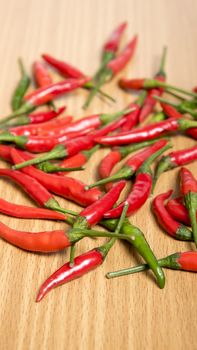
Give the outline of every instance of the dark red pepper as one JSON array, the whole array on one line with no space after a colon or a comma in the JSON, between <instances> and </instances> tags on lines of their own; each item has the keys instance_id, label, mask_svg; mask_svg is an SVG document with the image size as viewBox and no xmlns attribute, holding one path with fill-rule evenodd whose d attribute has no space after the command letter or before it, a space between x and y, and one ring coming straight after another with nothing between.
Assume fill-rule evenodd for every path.
<instances>
[{"instance_id":1,"label":"dark red pepper","mask_svg":"<svg viewBox=\"0 0 197 350\"><path fill-rule=\"evenodd\" d=\"M154 198L152 207L155 215L159 223L164 230L171 236L177 239L182 240L192 240L192 233L191 231L187 229L187 227L174 220L166 209L164 204L165 200L169 198L172 194L172 190L171 190L167 192L159 195Z\"/></svg>"},{"instance_id":2,"label":"dark red pepper","mask_svg":"<svg viewBox=\"0 0 197 350\"><path fill-rule=\"evenodd\" d=\"M187 226L190 226L191 224L189 216L186 208L182 203L182 198L175 198L171 199L167 202L166 207L167 210L174 219L182 223Z\"/></svg>"},{"instance_id":3,"label":"dark red pepper","mask_svg":"<svg viewBox=\"0 0 197 350\"><path fill-rule=\"evenodd\" d=\"M146 201L150 194L152 186L152 173L150 167L151 163L160 155L166 150L170 148L171 146L172 145L167 145L157 151L153 154L142 164L138 170L132 190L129 194L126 200L128 202L129 206L127 212L127 216L131 215L133 213L137 210L142 207L142 206ZM119 217L122 212L124 205L125 201L123 201L116 207L107 212L104 216L106 218L115 218Z\"/></svg>"}]
</instances>

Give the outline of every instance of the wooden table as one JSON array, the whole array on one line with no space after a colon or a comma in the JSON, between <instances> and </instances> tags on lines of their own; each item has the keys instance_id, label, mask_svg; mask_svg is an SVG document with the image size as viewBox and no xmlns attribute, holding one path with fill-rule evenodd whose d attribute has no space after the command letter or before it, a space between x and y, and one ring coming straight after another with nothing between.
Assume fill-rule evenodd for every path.
<instances>
[{"instance_id":1,"label":"wooden table","mask_svg":"<svg viewBox=\"0 0 197 350\"><path fill-rule=\"evenodd\" d=\"M159 290L150 272L112 280L105 279L105 272L133 265L141 261L134 251L125 244L118 242L101 268L74 282L52 291L40 304L35 304L35 296L41 283L68 259L69 253L62 252L55 254L32 254L18 249L0 240L0 296L0 315L1 319L0 334L0 350L38 350L89 349L105 350L114 349L125 350L160 349L196 349L196 274L166 271L166 286L164 290ZM41 53L46 52L71 62L81 68L84 72L93 73L98 66L102 44L114 27L122 21L127 20L129 25L124 38L124 43L135 33L139 33L139 44L134 60L120 76L140 77L152 77L157 69L163 46L168 45L167 73L170 82L189 88L197 84L196 65L197 50L196 46L197 28L196 24L197 2L193 0L151 0L147 1L121 0L66 0L46 0L42 1L9 0L0 2L1 41L0 50L1 77L0 82L0 96L1 116L10 112L9 104L11 95L19 76L16 60L19 56L23 57L26 67L30 70L31 64L35 59L39 59ZM131 218L132 222L143 230L155 253L159 257L178 251L191 249L191 244L173 241L157 225L150 210L151 198L141 210ZM110 112L123 108L130 100L131 96L118 90L114 81L106 86L106 92L114 94L117 99L116 105L109 105L96 98L86 114L98 112ZM2 221L14 228L36 231L64 227L63 223L46 222L39 220L19 220L1 215ZM1 179L1 197L16 203L33 204L31 200L16 186L8 180ZM68 113L80 117L85 113L81 107L88 93L80 91L61 100L68 105ZM178 170L163 174L155 190L157 194L175 187L178 194ZM101 150L89 163L85 172L80 174L80 178L89 183L96 178L96 166L107 150ZM177 150L194 144L194 140L178 136L173 142ZM77 255L95 246L95 241L83 240L77 246ZM79 208L60 199L61 204L70 208ZM189 169L196 170L196 164L190 164Z\"/></svg>"}]
</instances>

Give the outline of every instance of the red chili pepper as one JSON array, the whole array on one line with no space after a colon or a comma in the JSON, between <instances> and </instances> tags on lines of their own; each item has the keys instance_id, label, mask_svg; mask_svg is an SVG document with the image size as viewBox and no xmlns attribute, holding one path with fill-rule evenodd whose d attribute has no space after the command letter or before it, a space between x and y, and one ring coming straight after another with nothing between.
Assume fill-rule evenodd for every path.
<instances>
[{"instance_id":1,"label":"red chili pepper","mask_svg":"<svg viewBox=\"0 0 197 350\"><path fill-rule=\"evenodd\" d=\"M138 142L146 141L158 137L167 133L181 130L185 130L197 126L197 122L192 120L180 119L170 118L164 121L154 123L140 128L136 128L136 129L130 132L120 133L116 135L100 137L101 138L95 138L95 142L100 144L113 146Z\"/></svg>"},{"instance_id":2,"label":"red chili pepper","mask_svg":"<svg viewBox=\"0 0 197 350\"><path fill-rule=\"evenodd\" d=\"M127 25L127 23L125 22L123 22L114 30L107 41L104 45L104 53L109 51L115 54L118 49L119 43L123 33Z\"/></svg>"},{"instance_id":3,"label":"red chili pepper","mask_svg":"<svg viewBox=\"0 0 197 350\"><path fill-rule=\"evenodd\" d=\"M107 65L107 66L111 72L111 75L114 75L120 72L126 65L132 57L135 51L138 39L137 34L125 47L119 55L115 58L110 61Z\"/></svg>"},{"instance_id":4,"label":"red chili pepper","mask_svg":"<svg viewBox=\"0 0 197 350\"><path fill-rule=\"evenodd\" d=\"M86 75L76 68L64 61L61 61L47 54L43 54L42 57L46 62L52 66L60 73L65 77L67 78L82 79L86 77Z\"/></svg>"},{"instance_id":5,"label":"red chili pepper","mask_svg":"<svg viewBox=\"0 0 197 350\"><path fill-rule=\"evenodd\" d=\"M64 230L59 230L40 232L28 232L15 230L11 228L0 222L0 237L12 244L20 248L34 252L53 252L57 251L62 250L70 246L72 243L69 238L69 237Z\"/></svg>"},{"instance_id":6,"label":"red chili pepper","mask_svg":"<svg viewBox=\"0 0 197 350\"><path fill-rule=\"evenodd\" d=\"M106 212L111 209L118 199L126 183L125 181L120 181L119 183L112 187L108 193L107 193L101 198L80 212L79 216L76 221L74 225L74 228L79 227L83 227L87 228L97 224L103 217L105 213Z\"/></svg>"},{"instance_id":7,"label":"red chili pepper","mask_svg":"<svg viewBox=\"0 0 197 350\"><path fill-rule=\"evenodd\" d=\"M44 60L52 66L62 75L67 78L81 79L86 78L89 80L83 84L83 88L88 89L88 90L93 88L94 86L94 84L90 77L88 77L83 73L75 67L68 63L64 61L59 60L47 54L43 54L42 56ZM102 95L101 96L105 97L114 102L116 101L110 96L101 90L100 91L100 88L98 92Z\"/></svg>"},{"instance_id":8,"label":"red chili pepper","mask_svg":"<svg viewBox=\"0 0 197 350\"><path fill-rule=\"evenodd\" d=\"M155 179L157 180L161 173L180 166L190 163L196 160L197 160L197 146L195 146L190 148L182 150L172 152L167 155L163 157L162 157L157 166L156 174L155 175Z\"/></svg>"},{"instance_id":9,"label":"red chili pepper","mask_svg":"<svg viewBox=\"0 0 197 350\"><path fill-rule=\"evenodd\" d=\"M0 212L3 214L8 215L14 217L26 219L41 219L60 220L64 220L66 219L65 215L54 211L42 208L38 208L32 207L16 204L11 203L1 198L0 199Z\"/></svg>"},{"instance_id":10,"label":"red chili pepper","mask_svg":"<svg viewBox=\"0 0 197 350\"><path fill-rule=\"evenodd\" d=\"M101 179L105 179L111 175L112 170L117 163L124 158L129 154L137 150L150 145L156 142L156 140L152 141L146 141L141 143L137 143L129 146L119 147L112 149L101 161L98 169L99 175ZM105 185L106 189L109 190L113 184L114 183L109 183Z\"/></svg>"},{"instance_id":11,"label":"red chili pepper","mask_svg":"<svg viewBox=\"0 0 197 350\"><path fill-rule=\"evenodd\" d=\"M51 192L52 192L60 196L71 200L83 206L89 205L99 199L102 193L99 189L93 189L85 192L85 184L78 180L70 177L50 174L45 173L42 171L31 166L29 166L22 169L22 171L35 179ZM17 150L13 149L12 154L14 163L16 164L28 157L24 154L24 159Z\"/></svg>"},{"instance_id":12,"label":"red chili pepper","mask_svg":"<svg viewBox=\"0 0 197 350\"><path fill-rule=\"evenodd\" d=\"M102 67L96 75L96 83L94 87L93 87L85 104L84 103L84 108L87 108L90 104L92 100L99 90L102 85L108 81L115 75L119 73L127 64L133 56L134 54L137 43L137 36L134 36L133 38L125 47L117 57L113 58L113 53L109 52L102 66Z\"/></svg>"},{"instance_id":13,"label":"red chili pepper","mask_svg":"<svg viewBox=\"0 0 197 350\"><path fill-rule=\"evenodd\" d=\"M61 285L78 278L87 273L91 271L97 267L102 264L103 260L104 259L102 254L99 249L94 249L92 250L87 252L75 258L73 266L71 268L69 262L65 264L52 274L41 286L39 292L37 296L36 301L37 302L41 301L46 294L51 290Z\"/></svg>"},{"instance_id":14,"label":"red chili pepper","mask_svg":"<svg viewBox=\"0 0 197 350\"><path fill-rule=\"evenodd\" d=\"M90 188L108 183L112 181L117 181L121 179L127 179L131 177L147 159L157 151L163 147L168 143L168 140L161 139L161 140L133 155L129 158L121 169L113 175L98 181L91 185L87 187Z\"/></svg>"},{"instance_id":15,"label":"red chili pepper","mask_svg":"<svg viewBox=\"0 0 197 350\"><path fill-rule=\"evenodd\" d=\"M168 201L166 207L167 210L174 219L188 226L192 225L191 224L189 216L186 208L182 203L182 198L175 198Z\"/></svg>"},{"instance_id":16,"label":"red chili pepper","mask_svg":"<svg viewBox=\"0 0 197 350\"><path fill-rule=\"evenodd\" d=\"M147 116L152 113L157 101L152 97L155 96L161 96L163 91L162 87L157 89L153 89L149 90L148 94L140 112L139 118L139 122L140 122L144 121ZM156 80L164 82L166 78L166 74L164 70L164 68L166 57L167 49L168 48L164 47L159 70L155 76L155 78Z\"/></svg>"},{"instance_id":17,"label":"red chili pepper","mask_svg":"<svg viewBox=\"0 0 197 350\"><path fill-rule=\"evenodd\" d=\"M141 166L138 170L132 190L129 194L126 200L127 201L129 205L127 213L127 217L128 216L132 214L137 210L142 207L148 198L150 194L152 186L152 175L150 167L151 163L160 155L166 150L170 148L171 146L172 145L167 145L157 151L148 158ZM107 218L114 218L119 217L122 212L124 205L125 201L123 201L116 207L105 213L104 217Z\"/></svg>"},{"instance_id":18,"label":"red chili pepper","mask_svg":"<svg viewBox=\"0 0 197 350\"><path fill-rule=\"evenodd\" d=\"M38 164L47 160L69 157L74 155L78 153L83 150L87 150L92 148L95 144L94 139L96 136L100 136L105 135L110 132L121 126L125 121L121 118L90 134L86 136L76 137L76 138L65 141L64 136L48 139L50 138L32 137L27 138L23 136L20 137L5 133L0 135L0 140L3 141L15 142L20 148L25 148L34 152L43 152L48 150L51 151L43 155L27 161L16 166L15 169L19 169L25 166L34 164Z\"/></svg>"},{"instance_id":19,"label":"red chili pepper","mask_svg":"<svg viewBox=\"0 0 197 350\"><path fill-rule=\"evenodd\" d=\"M66 108L66 106L62 106L55 111L56 110L52 110L45 112L44 111L42 112L33 113L28 115L28 120L29 118L30 122L29 124L33 124L44 123L50 120L55 118L64 112Z\"/></svg>"},{"instance_id":20,"label":"red chili pepper","mask_svg":"<svg viewBox=\"0 0 197 350\"><path fill-rule=\"evenodd\" d=\"M172 194L172 190L171 190L167 192L159 195L154 198L153 203L153 211L159 223L166 232L173 237L180 240L192 240L192 235L191 231L187 229L187 227L174 220L171 216L166 209L164 204L165 200L169 198Z\"/></svg>"},{"instance_id":21,"label":"red chili pepper","mask_svg":"<svg viewBox=\"0 0 197 350\"><path fill-rule=\"evenodd\" d=\"M46 122L36 124L26 125L14 127L9 128L9 132L14 135L21 136L23 135L28 136L43 136L43 133L47 135L48 132L49 134L51 130L53 130L58 127L63 127L61 128L68 126L68 124L70 124L72 120L72 116L65 116L60 119L50 120Z\"/></svg>"},{"instance_id":22,"label":"red chili pepper","mask_svg":"<svg viewBox=\"0 0 197 350\"><path fill-rule=\"evenodd\" d=\"M194 87L193 90L196 94L197 92L197 87Z\"/></svg>"},{"instance_id":23,"label":"red chili pepper","mask_svg":"<svg viewBox=\"0 0 197 350\"><path fill-rule=\"evenodd\" d=\"M42 285L37 296L36 300L37 302L41 301L44 296L51 290L59 286L72 280L82 276L95 268L101 264L102 264L108 253L111 248L116 241L116 237L113 236L107 243L80 256L74 259L74 263L71 268L70 263L65 264L48 278ZM122 216L116 227L115 234L117 237L117 233L121 230L125 236L128 234L128 228L130 232L133 232L134 241L134 245L144 251L140 253L146 256L145 260L149 260L151 267L158 278L160 287L164 288L165 278L161 270L157 269L158 265L155 258L147 244L142 233L137 228L132 226L125 218L126 210L125 211L124 216ZM104 221L110 224L107 227L112 229L110 222L111 222L113 227L117 220L106 220ZM136 243L138 242L140 241L140 245Z\"/></svg>"},{"instance_id":24,"label":"red chili pepper","mask_svg":"<svg viewBox=\"0 0 197 350\"><path fill-rule=\"evenodd\" d=\"M62 171L61 168L64 169L66 168L72 170L73 168L82 167L96 151L97 149L98 151L99 146L97 145L90 150L84 151L82 151L72 157L64 159L59 165L55 165L51 162L46 161L38 165L39 169L45 172L55 172L58 174L62 175Z\"/></svg>"},{"instance_id":25,"label":"red chili pepper","mask_svg":"<svg viewBox=\"0 0 197 350\"><path fill-rule=\"evenodd\" d=\"M12 146L0 144L0 158L2 158L2 159L11 163L12 163L11 149L13 148Z\"/></svg>"},{"instance_id":26,"label":"red chili pepper","mask_svg":"<svg viewBox=\"0 0 197 350\"><path fill-rule=\"evenodd\" d=\"M52 78L49 73L46 67L42 62L36 61L33 65L33 74L35 78L36 82L39 87L42 87L53 84L53 82Z\"/></svg>"},{"instance_id":27,"label":"red chili pepper","mask_svg":"<svg viewBox=\"0 0 197 350\"><path fill-rule=\"evenodd\" d=\"M181 119L183 116L182 114L178 112L175 108L167 104L163 103L161 103L162 108L164 112L168 117L173 118ZM185 133L195 139L197 139L197 128L193 128L186 130Z\"/></svg>"},{"instance_id":28,"label":"red chili pepper","mask_svg":"<svg viewBox=\"0 0 197 350\"><path fill-rule=\"evenodd\" d=\"M73 133L71 133L55 137L55 136L50 138L45 136L23 136L25 135L20 136L14 135L8 132L3 132L5 133L0 134L0 141L9 142L13 142L19 147L33 153L40 153L49 151L53 150L55 146L62 146L59 149L61 154L59 157L55 148L55 157L51 154L50 158L41 160L44 161L49 159L69 157L77 153L81 150L91 148L94 144L93 139L89 135L87 138L80 136L89 132L89 130L84 130L84 131ZM32 164L40 164L39 158L35 158Z\"/></svg>"},{"instance_id":29,"label":"red chili pepper","mask_svg":"<svg viewBox=\"0 0 197 350\"><path fill-rule=\"evenodd\" d=\"M84 78L82 79L69 79L59 82L43 87L37 89L24 97L25 103L17 110L7 117L3 119L3 122L6 122L11 119L14 118L19 115L28 113L29 112L37 107L46 103L52 101L57 97L81 87L88 81L89 81L89 78Z\"/></svg>"},{"instance_id":30,"label":"red chili pepper","mask_svg":"<svg viewBox=\"0 0 197 350\"><path fill-rule=\"evenodd\" d=\"M138 79L129 79L121 78L119 82L120 87L124 89L135 89L133 90L144 89L163 88L163 89L168 91L168 93L171 93L171 89L172 91L174 90L181 93L185 94L192 97L197 98L197 94L193 92L188 91L178 87L171 85L159 80L153 79L144 79L146 78Z\"/></svg>"},{"instance_id":31,"label":"red chili pepper","mask_svg":"<svg viewBox=\"0 0 197 350\"><path fill-rule=\"evenodd\" d=\"M50 203L54 202L56 206L58 204L52 196L36 179L29 176L18 171L14 171L10 169L2 169L1 167L0 172L0 176L4 176L9 178L13 180L19 185L21 186L23 190L35 200L37 204L41 205L39 206L44 206L48 208ZM14 149L13 152L15 151Z\"/></svg>"},{"instance_id":32,"label":"red chili pepper","mask_svg":"<svg viewBox=\"0 0 197 350\"><path fill-rule=\"evenodd\" d=\"M171 269L182 270L188 271L197 272L197 252L189 251L188 252L176 253L175 253L164 258L158 260L159 266L162 267ZM149 269L149 267L147 264L143 264L137 266L113 272L108 273L106 276L109 278L119 277L125 275L132 274L138 272L144 271Z\"/></svg>"},{"instance_id":33,"label":"red chili pepper","mask_svg":"<svg viewBox=\"0 0 197 350\"><path fill-rule=\"evenodd\" d=\"M181 188L181 192L183 195L186 208L187 208L191 223L194 240L197 247L197 220L196 216L197 204L197 181L189 170L183 167L180 171Z\"/></svg>"},{"instance_id":34,"label":"red chili pepper","mask_svg":"<svg viewBox=\"0 0 197 350\"><path fill-rule=\"evenodd\" d=\"M127 120L124 125L123 125L121 129L122 131L123 132L131 130L137 123L138 125L139 119L139 115L143 105L146 97L147 95L146 91L143 91L138 98L134 103L129 104L128 108L132 108L131 109L135 108L135 110L131 112L124 117L127 118Z\"/></svg>"}]
</instances>

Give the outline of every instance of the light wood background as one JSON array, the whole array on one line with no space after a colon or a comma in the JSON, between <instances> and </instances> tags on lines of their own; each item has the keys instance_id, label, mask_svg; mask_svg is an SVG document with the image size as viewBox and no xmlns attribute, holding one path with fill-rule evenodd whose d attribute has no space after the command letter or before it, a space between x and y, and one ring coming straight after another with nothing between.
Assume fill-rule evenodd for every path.
<instances>
[{"instance_id":1,"label":"light wood background","mask_svg":"<svg viewBox=\"0 0 197 350\"><path fill-rule=\"evenodd\" d=\"M169 350L196 349L196 333L197 329L196 274L166 271L166 286L164 290L159 290L150 272L111 280L105 278L106 272L138 263L140 259L129 246L118 242L110 253L102 267L80 279L53 291L39 304L35 303L36 294L41 283L68 259L68 252L53 254L35 254L22 251L0 240L0 350L57 350L94 350L137 350L150 349ZM157 69L163 45L168 45L167 74L170 82L189 88L197 84L196 48L197 30L196 20L197 8L197 0L82 0L36 0L32 1L20 0L0 0L0 20L1 26L0 43L0 97L1 115L8 113L11 94L19 77L18 69L16 61L19 56L23 57L26 67L30 70L31 64L41 53L46 52L71 62L79 67L85 72L92 74L98 66L102 44L114 27L122 21L127 20L129 25L124 38L124 43L135 33L139 33L139 44L134 60L121 75L133 77L152 77ZM191 249L191 245L187 243L177 242L167 236L157 225L150 210L151 198L146 204L131 220L143 230L155 253L159 257L178 251ZM113 93L117 100L117 105L109 105L96 99L87 113L114 111L125 107L132 97L120 91L114 81L106 86L106 92ZM39 220L18 220L1 215L1 220L12 227L36 231L64 227L63 223L46 222ZM22 191L7 180L1 179L0 196L13 202L34 205ZM81 90L61 100L68 105L68 113L80 117L84 114L81 107L88 93ZM156 189L156 194L174 187L178 191L178 172L175 170L162 175ZM74 175L89 183L96 178L96 166L101 158L107 151L103 150L89 162L86 172ZM179 136L173 142L177 150L194 144L193 140ZM77 253L81 253L95 245L95 241L84 240L78 244ZM60 198L61 205L77 208ZM196 170L196 164L191 164L188 169Z\"/></svg>"}]
</instances>

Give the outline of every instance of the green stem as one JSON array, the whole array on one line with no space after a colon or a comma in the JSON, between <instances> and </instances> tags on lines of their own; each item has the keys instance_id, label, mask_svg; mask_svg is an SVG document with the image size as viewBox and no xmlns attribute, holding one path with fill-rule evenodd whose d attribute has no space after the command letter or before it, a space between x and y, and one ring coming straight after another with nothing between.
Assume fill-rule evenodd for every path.
<instances>
[{"instance_id":1,"label":"green stem","mask_svg":"<svg viewBox=\"0 0 197 350\"><path fill-rule=\"evenodd\" d=\"M123 276L140 272L148 270L149 268L148 264L142 264L137 266L136 266L119 270L117 271L107 273L106 276L108 279L113 278ZM158 263L160 267L162 267L174 269L181 269L181 267L179 263L178 262L179 256L180 258L180 253L176 253L158 260Z\"/></svg>"},{"instance_id":2,"label":"green stem","mask_svg":"<svg viewBox=\"0 0 197 350\"><path fill-rule=\"evenodd\" d=\"M102 179L92 184L85 187L85 190L89 190L90 189L101 185L106 184L110 182L118 181L118 180L130 178L134 173L133 169L131 167L125 166L121 169L115 174L107 178Z\"/></svg>"},{"instance_id":3,"label":"green stem","mask_svg":"<svg viewBox=\"0 0 197 350\"><path fill-rule=\"evenodd\" d=\"M142 107L143 104L147 95L147 91L145 90L143 90L137 99L134 103L138 105L140 107Z\"/></svg>"},{"instance_id":4,"label":"green stem","mask_svg":"<svg viewBox=\"0 0 197 350\"><path fill-rule=\"evenodd\" d=\"M138 170L138 174L140 172L144 172L151 173L150 166L153 162L156 159L167 150L171 148L172 148L172 144L170 143L167 144L167 145L157 151L153 154L149 156L149 157L141 166Z\"/></svg>"},{"instance_id":5,"label":"green stem","mask_svg":"<svg viewBox=\"0 0 197 350\"><path fill-rule=\"evenodd\" d=\"M156 112L152 117L150 121L150 123L153 123L162 121L166 119L166 117L164 113L162 112Z\"/></svg>"},{"instance_id":6,"label":"green stem","mask_svg":"<svg viewBox=\"0 0 197 350\"><path fill-rule=\"evenodd\" d=\"M95 146L89 150L85 150L81 152L85 155L85 156L87 160L91 158L90 157L100 148L100 145L97 145Z\"/></svg>"},{"instance_id":7,"label":"green stem","mask_svg":"<svg viewBox=\"0 0 197 350\"><path fill-rule=\"evenodd\" d=\"M32 165L38 164L46 161L49 160L57 159L66 157L67 156L67 152L65 148L65 146L60 144L60 145L55 146L52 150L48 152L43 154L42 156L36 157L24 162L14 165L12 168L17 170L27 166Z\"/></svg>"},{"instance_id":8,"label":"green stem","mask_svg":"<svg viewBox=\"0 0 197 350\"><path fill-rule=\"evenodd\" d=\"M3 124L10 120L15 118L16 117L21 115L24 114L28 113L34 110L35 108L35 107L31 105L27 102L25 102L21 107L8 116L4 118L3 117L0 121L0 124Z\"/></svg>"},{"instance_id":9,"label":"green stem","mask_svg":"<svg viewBox=\"0 0 197 350\"><path fill-rule=\"evenodd\" d=\"M75 250L75 244L73 244L72 246L71 244L70 251L70 260L69 265L71 269L74 265Z\"/></svg>"},{"instance_id":10,"label":"green stem","mask_svg":"<svg viewBox=\"0 0 197 350\"><path fill-rule=\"evenodd\" d=\"M61 167L54 164L48 161L46 161L38 165L38 168L43 171L47 173L62 172L80 171L84 170L85 168L84 166L68 168L66 167Z\"/></svg>"},{"instance_id":11,"label":"green stem","mask_svg":"<svg viewBox=\"0 0 197 350\"><path fill-rule=\"evenodd\" d=\"M119 220L116 228L114 233L116 234L116 235L120 233L122 227L126 217L126 215L128 208L129 205L128 202L125 202L124 207ZM113 237L106 243L102 246L98 248L101 253L102 253L104 259L105 257L106 259L107 254L114 244L117 238Z\"/></svg>"},{"instance_id":12,"label":"green stem","mask_svg":"<svg viewBox=\"0 0 197 350\"><path fill-rule=\"evenodd\" d=\"M168 94L169 94L174 97L182 101L185 101L185 99L181 96L170 90L166 89L165 88L165 92Z\"/></svg>"},{"instance_id":13,"label":"green stem","mask_svg":"<svg viewBox=\"0 0 197 350\"><path fill-rule=\"evenodd\" d=\"M101 114L100 117L101 124L104 125L108 124L113 121L136 110L136 107L131 107L133 108L126 108L122 110L112 114Z\"/></svg>"},{"instance_id":14,"label":"green stem","mask_svg":"<svg viewBox=\"0 0 197 350\"><path fill-rule=\"evenodd\" d=\"M165 89L167 88L169 90L174 90L181 93L192 97L197 98L197 94L186 90L169 84L167 84L163 82L157 81L155 80L155 87L163 87ZM154 84L154 82L152 79L151 81L151 85ZM147 82L147 86L148 88L148 84ZM146 86L146 83L145 84Z\"/></svg>"},{"instance_id":15,"label":"green stem","mask_svg":"<svg viewBox=\"0 0 197 350\"><path fill-rule=\"evenodd\" d=\"M87 99L83 107L83 109L87 109L95 96L98 92L101 86L110 78L111 78L112 73L111 72L109 69L105 68L102 72L99 79L92 90L91 91L88 98Z\"/></svg>"},{"instance_id":16,"label":"green stem","mask_svg":"<svg viewBox=\"0 0 197 350\"><path fill-rule=\"evenodd\" d=\"M160 75L165 77L166 75L164 68L166 63L167 51L167 47L164 47L163 50L162 56L161 58L160 67L158 72L157 75Z\"/></svg>"}]
</instances>

